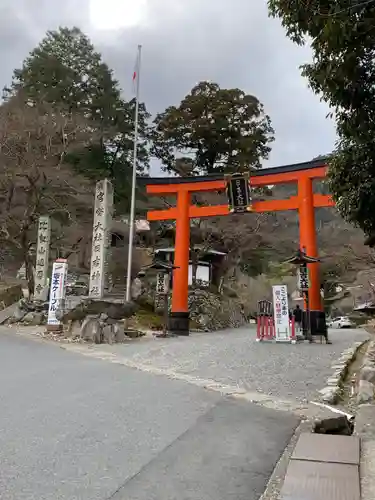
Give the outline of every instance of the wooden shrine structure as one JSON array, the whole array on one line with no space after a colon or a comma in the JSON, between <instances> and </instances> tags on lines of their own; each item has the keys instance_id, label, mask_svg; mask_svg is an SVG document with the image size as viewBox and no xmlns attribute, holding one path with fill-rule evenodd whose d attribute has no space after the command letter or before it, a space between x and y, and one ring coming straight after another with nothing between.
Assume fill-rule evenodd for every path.
<instances>
[{"instance_id":1,"label":"wooden shrine structure","mask_svg":"<svg viewBox=\"0 0 375 500\"><path fill-rule=\"evenodd\" d=\"M218 216L230 216L229 205L197 206L191 203L192 193L212 191L224 191L227 187L227 181L221 173L207 176L195 177L148 178L142 180L147 182L147 191L148 195L171 196L176 196L176 206L163 210L155 210L149 211L147 217L149 221L176 220L176 224L173 287L172 294L172 305L168 327L170 332L181 335L189 335L188 284L190 236L190 218L196 218ZM315 208L324 207L331 207L335 205L329 195L313 193L313 179L325 179L327 168L324 159L309 162L271 168L266 168L251 172L249 182L251 187L257 187L291 183L297 184L298 194L287 199L258 201L254 200L251 206L251 212L267 212L293 210L297 210L299 215L300 239L300 249L305 251L311 257L318 257L315 223ZM310 281L309 294L310 322L311 334L319 334L326 330L325 319L320 291L319 266L318 262L308 264Z\"/></svg>"}]
</instances>

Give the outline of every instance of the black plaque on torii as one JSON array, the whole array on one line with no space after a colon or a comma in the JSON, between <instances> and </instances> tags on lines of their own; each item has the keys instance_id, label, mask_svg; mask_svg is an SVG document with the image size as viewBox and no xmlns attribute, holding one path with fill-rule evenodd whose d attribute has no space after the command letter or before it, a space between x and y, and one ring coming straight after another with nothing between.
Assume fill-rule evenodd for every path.
<instances>
[{"instance_id":1,"label":"black plaque on torii","mask_svg":"<svg viewBox=\"0 0 375 500\"><path fill-rule=\"evenodd\" d=\"M231 213L243 213L252 211L252 204L250 184L250 177L248 173L237 173L233 174L229 174L225 176L226 184L226 188L228 199L229 209Z\"/></svg>"}]
</instances>

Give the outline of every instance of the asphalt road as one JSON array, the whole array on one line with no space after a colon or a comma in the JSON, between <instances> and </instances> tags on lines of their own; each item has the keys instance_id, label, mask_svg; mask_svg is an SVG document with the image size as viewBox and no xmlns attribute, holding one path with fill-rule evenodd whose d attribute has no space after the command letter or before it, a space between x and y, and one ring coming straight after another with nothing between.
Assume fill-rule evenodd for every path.
<instances>
[{"instance_id":1,"label":"asphalt road","mask_svg":"<svg viewBox=\"0 0 375 500\"><path fill-rule=\"evenodd\" d=\"M118 365L68 352L57 346L17 336L0 328L0 500L212 500L257 500L263 492L273 468L291 437L298 422L294 416L233 399L228 399L185 382L152 375Z\"/></svg>"},{"instance_id":2,"label":"asphalt road","mask_svg":"<svg viewBox=\"0 0 375 500\"><path fill-rule=\"evenodd\" d=\"M355 342L367 339L369 335L361 329L345 330L330 330L329 334L332 344L308 343L289 344L269 342L256 343L256 332L253 326L212 333L193 334L189 337L183 337L167 339L151 339L132 344L103 345L97 346L98 350L111 352L141 365L207 380L238 387L250 391L255 391L288 400L306 401L316 399L318 391L326 385L326 379L333 374L331 366L340 357L341 353Z\"/></svg>"}]
</instances>

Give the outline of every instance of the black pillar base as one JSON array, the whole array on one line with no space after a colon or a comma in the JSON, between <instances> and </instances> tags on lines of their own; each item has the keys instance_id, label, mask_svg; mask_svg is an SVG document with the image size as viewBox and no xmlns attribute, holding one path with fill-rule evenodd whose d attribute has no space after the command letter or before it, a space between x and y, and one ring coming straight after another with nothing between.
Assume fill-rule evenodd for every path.
<instances>
[{"instance_id":1,"label":"black pillar base","mask_svg":"<svg viewBox=\"0 0 375 500\"><path fill-rule=\"evenodd\" d=\"M170 312L168 319L168 325L167 329L170 334L182 336L189 336L189 312Z\"/></svg>"},{"instance_id":2,"label":"black pillar base","mask_svg":"<svg viewBox=\"0 0 375 500\"><path fill-rule=\"evenodd\" d=\"M319 336L317 335L323 336L327 338L328 332L327 334L326 316L324 311L309 311L309 313L304 312L303 317L303 328L304 332L306 331L308 337L309 334ZM307 328L309 324L310 328ZM310 330L310 332L307 331Z\"/></svg>"}]
</instances>

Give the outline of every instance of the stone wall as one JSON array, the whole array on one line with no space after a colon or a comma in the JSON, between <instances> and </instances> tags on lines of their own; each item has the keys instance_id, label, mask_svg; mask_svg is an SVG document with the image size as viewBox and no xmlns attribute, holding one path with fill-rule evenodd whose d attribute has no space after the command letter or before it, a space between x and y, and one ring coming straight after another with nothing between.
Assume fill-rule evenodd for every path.
<instances>
[{"instance_id":1,"label":"stone wall","mask_svg":"<svg viewBox=\"0 0 375 500\"><path fill-rule=\"evenodd\" d=\"M23 296L22 288L20 284L16 284L18 285L13 285L0 287L0 311L20 300Z\"/></svg>"},{"instance_id":2,"label":"stone wall","mask_svg":"<svg viewBox=\"0 0 375 500\"><path fill-rule=\"evenodd\" d=\"M375 399L375 341L372 340L369 344L368 349L364 357L362 366L359 372L357 384L357 404L364 404L373 403Z\"/></svg>"},{"instance_id":3,"label":"stone wall","mask_svg":"<svg viewBox=\"0 0 375 500\"><path fill-rule=\"evenodd\" d=\"M209 331L213 331L231 327L234 328L244 325L246 321L243 311L243 307L238 299L233 298L222 295L217 295L208 291L199 289L189 291L189 302L190 318L196 324L198 329Z\"/></svg>"}]
</instances>

